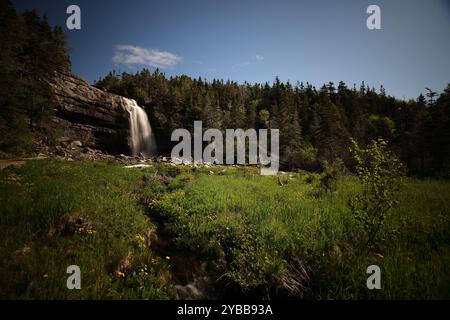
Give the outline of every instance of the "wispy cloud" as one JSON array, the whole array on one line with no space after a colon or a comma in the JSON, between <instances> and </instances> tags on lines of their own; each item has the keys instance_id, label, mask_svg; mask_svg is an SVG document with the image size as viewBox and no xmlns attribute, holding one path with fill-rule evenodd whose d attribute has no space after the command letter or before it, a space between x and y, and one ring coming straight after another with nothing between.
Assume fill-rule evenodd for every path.
<instances>
[{"instance_id":1,"label":"wispy cloud","mask_svg":"<svg viewBox=\"0 0 450 320\"><path fill-rule=\"evenodd\" d=\"M247 61L233 65L233 68L236 68L245 67L251 64L251 62L250 61Z\"/></svg>"},{"instance_id":2,"label":"wispy cloud","mask_svg":"<svg viewBox=\"0 0 450 320\"><path fill-rule=\"evenodd\" d=\"M244 62L233 65L233 68L236 68L245 67L253 64L262 62L264 60L264 56L256 54L251 60L244 61Z\"/></svg>"},{"instance_id":3,"label":"wispy cloud","mask_svg":"<svg viewBox=\"0 0 450 320\"><path fill-rule=\"evenodd\" d=\"M131 45L117 45L115 54L113 57L113 62L120 63L130 65L147 65L153 67L164 69L173 67L182 62L183 58L175 54L166 51L162 51L155 49L149 49Z\"/></svg>"}]
</instances>

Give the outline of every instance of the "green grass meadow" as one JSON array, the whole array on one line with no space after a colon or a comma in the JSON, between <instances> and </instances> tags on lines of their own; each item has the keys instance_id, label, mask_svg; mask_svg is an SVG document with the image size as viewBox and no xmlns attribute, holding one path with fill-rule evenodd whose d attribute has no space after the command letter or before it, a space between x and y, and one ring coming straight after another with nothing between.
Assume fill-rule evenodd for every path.
<instances>
[{"instance_id":1,"label":"green grass meadow","mask_svg":"<svg viewBox=\"0 0 450 320\"><path fill-rule=\"evenodd\" d=\"M349 201L362 187L354 176L346 176L339 181L336 192L323 192L318 185L318 175L304 172L291 173L275 176L260 176L255 168L212 167L208 168L175 167L156 163L149 167L126 169L120 163L34 160L19 168L8 167L0 171L0 299L177 299L175 273L177 257L162 254L152 246L162 237L173 252L206 263L206 272L222 295L269 299L450 299L450 181L406 179L401 191L399 205L390 211L381 233L381 240L375 249L368 251L360 246L361 230L350 212ZM82 290L66 289L66 267L73 264L80 266L82 273ZM366 267L377 264L381 269L381 290L368 290Z\"/></svg>"}]
</instances>

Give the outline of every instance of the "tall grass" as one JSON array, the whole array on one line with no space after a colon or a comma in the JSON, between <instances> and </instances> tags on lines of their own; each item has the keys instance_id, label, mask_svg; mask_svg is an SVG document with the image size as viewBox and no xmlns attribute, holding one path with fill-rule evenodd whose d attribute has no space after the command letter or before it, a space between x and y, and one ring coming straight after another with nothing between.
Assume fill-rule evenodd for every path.
<instances>
[{"instance_id":1,"label":"tall grass","mask_svg":"<svg viewBox=\"0 0 450 320\"><path fill-rule=\"evenodd\" d=\"M156 299L175 298L171 261L153 251L150 245L160 236L185 255L207 262L208 272L224 295L238 293L246 297L267 298L354 299L425 299L450 298L450 214L449 181L407 179L401 192L399 205L389 213L381 234L382 241L374 250L368 251L361 247L361 232L349 209L349 200L362 188L354 177L344 177L338 183L336 192L322 192L317 175L305 173L295 173L272 177L258 175L256 169L220 167L206 168L174 167L158 164L142 169L125 169L120 164L101 162L72 162L51 160L29 161L22 168L8 168L0 171L0 260L0 298L43 299L84 299L88 298L115 299ZM82 273L82 290L67 290L66 285L66 267L73 264L80 266ZM366 268L373 263L381 267L381 290L368 290Z\"/></svg>"},{"instance_id":2,"label":"tall grass","mask_svg":"<svg viewBox=\"0 0 450 320\"><path fill-rule=\"evenodd\" d=\"M183 190L167 195L152 205L152 210L171 221L176 243L216 263L221 277L232 283L236 283L244 290L258 289L256 294L269 291L283 294L286 279L296 275L289 267L295 259L301 259L308 270L308 276L304 280L302 297L333 299L384 298L388 299L435 298L449 297L450 281L448 270L450 230L450 200L447 195L450 185L449 181L430 181L408 180L401 196L400 206L390 212L388 220L382 232L384 240L376 252L368 252L359 246L359 228L352 216L348 205L349 199L361 188L355 178L347 177L341 181L335 193L323 193L312 181L317 180L308 175L293 174L281 184L279 178L237 174L222 176L201 176ZM378 264L382 268L383 290L369 291L366 286L366 268L372 264Z\"/></svg>"},{"instance_id":3,"label":"tall grass","mask_svg":"<svg viewBox=\"0 0 450 320\"><path fill-rule=\"evenodd\" d=\"M74 299L86 298L168 298L168 285L161 280L168 267L146 247L145 239L154 227L140 206L136 206L136 197L141 193L152 192L139 187L142 171L131 170L101 162L70 162L41 160L30 162L22 168L2 170L0 174L0 192L1 204L0 227L0 297L5 298ZM81 270L82 290L67 290L66 285L66 267L73 264L79 266ZM145 289L134 283L136 279L145 284ZM149 271L138 272L146 266Z\"/></svg>"}]
</instances>

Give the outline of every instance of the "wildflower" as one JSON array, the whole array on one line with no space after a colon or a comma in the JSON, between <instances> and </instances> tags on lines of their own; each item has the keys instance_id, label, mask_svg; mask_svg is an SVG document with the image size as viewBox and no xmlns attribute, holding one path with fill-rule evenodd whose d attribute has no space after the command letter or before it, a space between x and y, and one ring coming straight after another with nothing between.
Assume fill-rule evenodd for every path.
<instances>
[{"instance_id":1,"label":"wildflower","mask_svg":"<svg viewBox=\"0 0 450 320\"><path fill-rule=\"evenodd\" d=\"M141 235L136 235L135 239L136 238L138 240L142 242L145 242L145 237Z\"/></svg>"},{"instance_id":2,"label":"wildflower","mask_svg":"<svg viewBox=\"0 0 450 320\"><path fill-rule=\"evenodd\" d=\"M91 235L96 233L97 232L94 228L83 226L82 227L78 227L76 232L80 234L91 234Z\"/></svg>"},{"instance_id":3,"label":"wildflower","mask_svg":"<svg viewBox=\"0 0 450 320\"><path fill-rule=\"evenodd\" d=\"M20 185L20 183L21 177L16 174L12 173L7 176L6 177L4 181L8 184L16 184Z\"/></svg>"},{"instance_id":4,"label":"wildflower","mask_svg":"<svg viewBox=\"0 0 450 320\"><path fill-rule=\"evenodd\" d=\"M172 259L168 256L165 257L167 261L168 260Z\"/></svg>"},{"instance_id":5,"label":"wildflower","mask_svg":"<svg viewBox=\"0 0 450 320\"><path fill-rule=\"evenodd\" d=\"M384 256L383 255L379 253L375 253L374 256L375 256L381 260L385 259L384 258Z\"/></svg>"}]
</instances>

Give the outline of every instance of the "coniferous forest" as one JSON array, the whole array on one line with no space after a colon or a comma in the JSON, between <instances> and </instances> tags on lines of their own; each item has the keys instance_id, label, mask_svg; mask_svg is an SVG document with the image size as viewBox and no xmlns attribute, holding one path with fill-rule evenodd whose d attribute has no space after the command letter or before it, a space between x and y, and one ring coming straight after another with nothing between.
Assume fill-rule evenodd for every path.
<instances>
[{"instance_id":1,"label":"coniferous forest","mask_svg":"<svg viewBox=\"0 0 450 320\"><path fill-rule=\"evenodd\" d=\"M276 78L273 83L255 84L239 84L231 81L217 80L209 81L182 76L168 78L157 70L153 73L146 69L136 74L117 74L113 72L94 84L105 90L136 99L140 104L145 106L153 118L157 132L165 140L170 140L170 133L177 128L192 128L194 120L202 120L206 128L267 128L280 129L280 144L281 164L287 170L297 168L310 171L320 170L322 161L332 163L340 157L348 166L352 165L349 149L351 137L361 144L366 144L374 138L381 137L390 142L397 155L406 163L410 174L421 176L449 176L450 166L450 83L441 95L424 87L424 94L419 93L416 100L404 101L388 95L383 87L376 89L365 83L348 87L344 82L324 84L321 88L315 88L307 82L285 83Z\"/></svg>"},{"instance_id":2,"label":"coniferous forest","mask_svg":"<svg viewBox=\"0 0 450 320\"><path fill-rule=\"evenodd\" d=\"M17 14L10 1L0 1L0 35L1 39L0 66L0 150L9 153L18 154L31 151L34 139L38 136L38 131L44 127L53 109L53 100L48 81L53 77L56 71L70 71L70 62L67 55L68 49L65 37L61 27L51 28L45 16L39 17L36 11L29 11L22 14Z\"/></svg>"}]
</instances>

